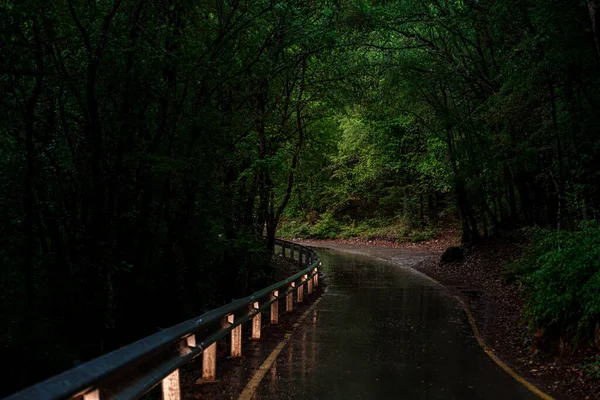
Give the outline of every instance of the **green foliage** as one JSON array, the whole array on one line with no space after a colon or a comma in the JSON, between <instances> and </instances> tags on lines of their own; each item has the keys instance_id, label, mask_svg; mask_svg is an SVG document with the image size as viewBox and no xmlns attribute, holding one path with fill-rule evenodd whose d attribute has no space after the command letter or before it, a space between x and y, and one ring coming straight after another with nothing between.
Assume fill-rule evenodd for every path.
<instances>
[{"instance_id":1,"label":"green foliage","mask_svg":"<svg viewBox=\"0 0 600 400\"><path fill-rule=\"evenodd\" d=\"M330 115L326 89L342 75L330 48L342 40L336 32L337 5L328 3L277 2L258 0L196 2L192 1L119 1L87 2L68 0L59 2L8 1L0 5L0 91L0 213L0 324L8 330L1 335L0 358L13 366L1 391L10 391L72 366L72 361L91 358L208 309L270 283L269 256L276 224L287 204L298 171L308 147L324 147L314 138L327 130L327 123L316 123Z\"/></svg>"},{"instance_id":2,"label":"green foliage","mask_svg":"<svg viewBox=\"0 0 600 400\"><path fill-rule=\"evenodd\" d=\"M285 238L304 238L327 239L335 239L340 232L341 228L341 224L335 220L332 214L326 213L314 224L311 225L308 221L289 219L284 220L278 232L278 235Z\"/></svg>"},{"instance_id":3,"label":"green foliage","mask_svg":"<svg viewBox=\"0 0 600 400\"><path fill-rule=\"evenodd\" d=\"M347 218L336 220L332 213L326 213L312 225L307 220L287 219L283 221L278 232L278 236L289 238L341 239L359 238L365 240L383 240L395 242L415 242L431 240L439 234L439 229L428 225L424 226L414 225L404 217L378 217L357 221Z\"/></svg>"},{"instance_id":4,"label":"green foliage","mask_svg":"<svg viewBox=\"0 0 600 400\"><path fill-rule=\"evenodd\" d=\"M531 237L531 243L522 259L515 262L508 267L510 274L515 275L526 286L527 300L525 317L533 327L551 327L556 326L563 330L569 330L584 336L589 335L589 326L600 317L600 226L593 221L582 225L577 231L572 232L541 229L529 230Z\"/></svg>"},{"instance_id":5,"label":"green foliage","mask_svg":"<svg viewBox=\"0 0 600 400\"><path fill-rule=\"evenodd\" d=\"M580 365L580 369L584 372L585 375L592 379L600 380L600 355L596 355L588 358L585 362Z\"/></svg>"},{"instance_id":6,"label":"green foliage","mask_svg":"<svg viewBox=\"0 0 600 400\"><path fill-rule=\"evenodd\" d=\"M512 275L521 277L531 290L529 318L540 323L584 324L597 313L596 228L588 227L572 234L563 233L600 212L600 63L596 15L586 2L502 1L403 1L277 2L257 0L195 2L188 0L65 2L7 1L0 8L0 88L3 94L0 103L0 284L1 324L9 329L6 351L21 364L7 380L18 385L69 365L69 359L91 357L151 331L243 293L268 279L270 271L263 265L281 216L287 217L281 234L303 237L361 237L419 241L435 236L430 220L455 210L460 214L465 242L525 225L558 228L562 232L534 239L532 250ZM33 358L58 345L64 357ZM309 223L301 219L312 213L322 217ZM31 319L45 319L32 330ZM81 343L80 331L90 332Z\"/></svg>"},{"instance_id":7,"label":"green foliage","mask_svg":"<svg viewBox=\"0 0 600 400\"><path fill-rule=\"evenodd\" d=\"M319 239L335 239L340 229L340 224L336 221L331 213L327 213L322 215L320 220L311 228L310 232L310 236Z\"/></svg>"},{"instance_id":8,"label":"green foliage","mask_svg":"<svg viewBox=\"0 0 600 400\"><path fill-rule=\"evenodd\" d=\"M280 229L278 231L278 236L284 238L292 239L297 238L307 238L311 237L311 226L308 222L299 220L292 220L286 218L281 221Z\"/></svg>"},{"instance_id":9,"label":"green foliage","mask_svg":"<svg viewBox=\"0 0 600 400\"><path fill-rule=\"evenodd\" d=\"M435 227L430 226L426 226L426 227L419 229L412 230L408 235L409 241L414 242L428 241L436 238L439 234L439 230Z\"/></svg>"}]
</instances>

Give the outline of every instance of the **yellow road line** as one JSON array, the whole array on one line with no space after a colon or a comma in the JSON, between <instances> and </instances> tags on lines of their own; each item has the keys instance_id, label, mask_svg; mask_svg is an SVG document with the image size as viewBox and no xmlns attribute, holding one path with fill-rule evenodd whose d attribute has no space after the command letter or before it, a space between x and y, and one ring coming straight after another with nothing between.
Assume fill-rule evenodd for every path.
<instances>
[{"instance_id":1,"label":"yellow road line","mask_svg":"<svg viewBox=\"0 0 600 400\"><path fill-rule=\"evenodd\" d=\"M268 371L272 366L280 353L291 338L293 333L315 308L321 300L323 295L326 293L327 289L325 289L324 294L312 304L310 308L306 310L303 314L293 326L291 330L284 335L284 339L280 342L263 363L246 386L238 398L238 400L250 400L255 393L262 380Z\"/></svg>"},{"instance_id":2,"label":"yellow road line","mask_svg":"<svg viewBox=\"0 0 600 400\"><path fill-rule=\"evenodd\" d=\"M494 362L514 379L543 400L556 400L541 390L521 376L502 361L497 356L489 346L485 342L480 334L474 317L462 299L457 295L452 295L460 305L465 313L476 340L478 344L484 351ZM260 383L275 361L281 351L291 338L292 331L286 334L283 340L273 351L265 361L247 385L237 400L250 400L256 391ZM297 327L308 315L316 306L321 301L320 297L300 318L295 326ZM416 270L415 272L432 282L445 288L443 284L429 276Z\"/></svg>"},{"instance_id":3,"label":"yellow road line","mask_svg":"<svg viewBox=\"0 0 600 400\"><path fill-rule=\"evenodd\" d=\"M474 317L463 300L457 295L451 295L456 299L463 309L466 315L474 335L478 344L484 351L494 362L514 379L520 383L533 393L542 399L547 400L554 400L554 398L541 390L521 376L502 361L501 361L493 351L485 342L481 336L476 324L475 318ZM427 275L423 273L419 272L419 274L434 283L440 286L445 287L443 284Z\"/></svg>"}]
</instances>

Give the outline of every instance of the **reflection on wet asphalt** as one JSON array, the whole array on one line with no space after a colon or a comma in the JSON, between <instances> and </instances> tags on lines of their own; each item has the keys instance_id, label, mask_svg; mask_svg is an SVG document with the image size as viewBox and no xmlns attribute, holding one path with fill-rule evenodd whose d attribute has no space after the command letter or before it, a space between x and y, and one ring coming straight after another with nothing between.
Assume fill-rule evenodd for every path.
<instances>
[{"instance_id":1,"label":"reflection on wet asphalt","mask_svg":"<svg viewBox=\"0 0 600 400\"><path fill-rule=\"evenodd\" d=\"M329 288L319 305L297 330L261 383L254 399L523 399L536 397L491 361L476 342L463 311L442 289L410 271L366 257L330 250L319 250Z\"/></svg>"}]
</instances>

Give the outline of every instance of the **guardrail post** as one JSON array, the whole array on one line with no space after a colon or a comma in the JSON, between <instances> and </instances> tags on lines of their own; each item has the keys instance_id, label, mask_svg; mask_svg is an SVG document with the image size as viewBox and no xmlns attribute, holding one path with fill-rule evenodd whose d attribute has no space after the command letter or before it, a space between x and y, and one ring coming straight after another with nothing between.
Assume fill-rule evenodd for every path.
<instances>
[{"instance_id":1,"label":"guardrail post","mask_svg":"<svg viewBox=\"0 0 600 400\"><path fill-rule=\"evenodd\" d=\"M276 289L271 295L271 300L275 300L271 305L270 319L271 324L278 324L278 292Z\"/></svg>"},{"instance_id":2,"label":"guardrail post","mask_svg":"<svg viewBox=\"0 0 600 400\"><path fill-rule=\"evenodd\" d=\"M289 287L288 289L290 292L286 297L286 312L293 312L293 288L295 288L295 282L292 282Z\"/></svg>"},{"instance_id":3,"label":"guardrail post","mask_svg":"<svg viewBox=\"0 0 600 400\"><path fill-rule=\"evenodd\" d=\"M288 278L270 286L279 290L268 291L264 289L248 297L232 302L227 306L202 315L194 320L188 321L176 329L146 337L147 341L144 346L130 346L86 363L87 372L85 388L82 392L80 371L69 371L26 389L13 397L21 399L34 399L40 397L39 393L49 393L51 397L62 398L72 396L74 392L83 400L99 400L105 397L129 397L140 389L161 386L162 398L166 400L181 400L182 376L179 369L202 351L202 377L196 380L197 384L216 381L217 351L217 341L227 335L223 332L231 332L231 357L238 357L242 355L242 326L240 322L252 319L252 339L257 340L262 336L262 312L266 312L267 304L270 304L270 323L274 325L279 323L279 300L285 301L286 312L294 312L294 291L297 291L297 302L303 304L305 291L310 295L319 284L319 272L322 265L317 254L312 250L296 243L277 240L276 244L281 247L282 256L293 263L297 261L304 268L311 268L309 273L299 273L293 282ZM216 326L218 322L222 323L217 333L207 329ZM140 360L143 360L142 370L133 372ZM194 332L202 332L205 337L196 336ZM269 303L264 302L267 295L271 298ZM240 316L244 311L248 313L236 319L235 315ZM175 344L180 355L174 353ZM283 290L281 300L278 293ZM313 325L316 320L316 314L313 319ZM167 347L164 343L173 343ZM290 351L290 360L294 357ZM228 310L226 314L222 309Z\"/></svg>"},{"instance_id":4,"label":"guardrail post","mask_svg":"<svg viewBox=\"0 0 600 400\"><path fill-rule=\"evenodd\" d=\"M261 337L261 313L259 312L253 317L252 322L252 339L255 340L259 340ZM254 302L251 308L256 311L259 307L259 302Z\"/></svg>"},{"instance_id":5,"label":"guardrail post","mask_svg":"<svg viewBox=\"0 0 600 400\"><path fill-rule=\"evenodd\" d=\"M241 325L235 327L231 332L231 357L241 357L242 353L241 329ZM227 321L230 325L234 323L234 315L230 313L227 317Z\"/></svg>"},{"instance_id":6,"label":"guardrail post","mask_svg":"<svg viewBox=\"0 0 600 400\"><path fill-rule=\"evenodd\" d=\"M180 386L179 369L177 369L162 380L162 398L165 400L180 400L181 396L180 395Z\"/></svg>"},{"instance_id":7,"label":"guardrail post","mask_svg":"<svg viewBox=\"0 0 600 400\"><path fill-rule=\"evenodd\" d=\"M98 389L95 389L83 395L83 400L100 400L100 393Z\"/></svg>"},{"instance_id":8,"label":"guardrail post","mask_svg":"<svg viewBox=\"0 0 600 400\"><path fill-rule=\"evenodd\" d=\"M203 352L202 377L204 381L209 382L214 381L216 378L216 342L209 345Z\"/></svg>"},{"instance_id":9,"label":"guardrail post","mask_svg":"<svg viewBox=\"0 0 600 400\"><path fill-rule=\"evenodd\" d=\"M298 303L303 303L304 293L304 275L301 279L301 281L298 287L297 294L297 299Z\"/></svg>"}]
</instances>

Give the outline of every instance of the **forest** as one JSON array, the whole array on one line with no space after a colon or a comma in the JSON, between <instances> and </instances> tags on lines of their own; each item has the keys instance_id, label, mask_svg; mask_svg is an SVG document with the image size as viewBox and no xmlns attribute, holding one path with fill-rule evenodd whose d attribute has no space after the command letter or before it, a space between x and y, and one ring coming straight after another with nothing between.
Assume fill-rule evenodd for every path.
<instances>
[{"instance_id":1,"label":"forest","mask_svg":"<svg viewBox=\"0 0 600 400\"><path fill-rule=\"evenodd\" d=\"M10 366L7 393L265 286L274 278L269 261L276 235L328 238L358 235L367 230L409 241L435 237L439 219L457 220L462 243L475 245L487 237L525 231L530 246L525 258L511 267L511 275L529 289L527 318L533 326L555 326L589 339L600 316L600 229L596 223L600 209L600 16L596 0L561 1L551 0L334 0L312 1L246 0L65 0L59 1L5 0L0 3L0 266L0 355Z\"/></svg>"}]
</instances>

